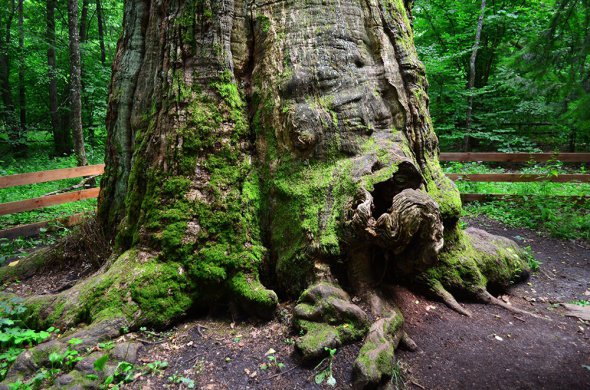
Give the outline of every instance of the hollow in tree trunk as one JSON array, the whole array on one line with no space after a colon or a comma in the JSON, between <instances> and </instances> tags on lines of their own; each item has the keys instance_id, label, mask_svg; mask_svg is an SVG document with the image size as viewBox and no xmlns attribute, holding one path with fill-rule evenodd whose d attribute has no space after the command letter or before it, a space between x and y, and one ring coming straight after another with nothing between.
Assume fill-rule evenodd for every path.
<instances>
[{"instance_id":1,"label":"hollow in tree trunk","mask_svg":"<svg viewBox=\"0 0 590 390\"><path fill-rule=\"evenodd\" d=\"M125 2L123 34L117 48L109 100L106 169L99 198L98 221L115 246L113 254L95 274L58 295L31 297L27 302L39 326L55 323L68 327L84 321L113 335L115 326L167 326L192 310L230 303L237 309L265 318L272 317L278 301L276 291L283 297L300 297L294 313L294 324L303 335L295 344L306 360L321 358L326 348L364 339L354 370L357 387L372 387L386 381L392 372L397 344L416 347L403 331L403 316L388 293L387 286L393 283L424 287L454 310L470 315L451 295L457 293L490 303L507 306L486 291L488 287L504 288L527 274L527 265L514 242L474 229L463 231L457 226L462 207L456 186L445 177L438 163L438 143L429 114L425 70L416 53L405 1L376 1L268 2L175 0L163 3L137 0ZM31 267L24 261L10 270L12 275ZM349 292L361 298L359 306L351 301Z\"/></svg>"}]
</instances>

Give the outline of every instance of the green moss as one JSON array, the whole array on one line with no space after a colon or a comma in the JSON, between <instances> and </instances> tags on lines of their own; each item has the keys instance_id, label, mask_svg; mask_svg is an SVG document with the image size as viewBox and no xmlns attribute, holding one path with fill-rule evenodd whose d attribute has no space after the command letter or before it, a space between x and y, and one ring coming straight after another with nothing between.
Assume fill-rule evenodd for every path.
<instances>
[{"instance_id":1,"label":"green moss","mask_svg":"<svg viewBox=\"0 0 590 390\"><path fill-rule=\"evenodd\" d=\"M257 314L263 318L267 318L271 317L278 303L278 296L271 290L266 289L260 282L256 276L246 275L242 273L238 273L231 278L228 283L229 290L237 301L247 312L251 312Z\"/></svg>"},{"instance_id":2,"label":"green moss","mask_svg":"<svg viewBox=\"0 0 590 390\"><path fill-rule=\"evenodd\" d=\"M268 33L270 30L271 26L271 22L269 18L267 16L263 15L258 15L256 18L257 21L260 28L264 33Z\"/></svg>"},{"instance_id":3,"label":"green moss","mask_svg":"<svg viewBox=\"0 0 590 390\"><path fill-rule=\"evenodd\" d=\"M431 283L440 282L446 289L475 295L480 291L490 286L505 288L522 277L523 273L528 272L529 268L524 257L520 254L518 249L499 241L491 243L495 248L493 254L476 249L470 239L469 235L458 229L453 232L445 233L445 247L439 258L438 264L427 271L426 282Z\"/></svg>"}]
</instances>

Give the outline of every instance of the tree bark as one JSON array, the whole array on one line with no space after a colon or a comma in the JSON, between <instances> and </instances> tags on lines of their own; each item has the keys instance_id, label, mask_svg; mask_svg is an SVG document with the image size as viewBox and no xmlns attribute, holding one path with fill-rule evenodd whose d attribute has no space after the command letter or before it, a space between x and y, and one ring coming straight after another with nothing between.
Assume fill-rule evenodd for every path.
<instances>
[{"instance_id":1,"label":"tree bark","mask_svg":"<svg viewBox=\"0 0 590 390\"><path fill-rule=\"evenodd\" d=\"M25 59L24 44L24 19L23 0L19 0L18 5L18 24L19 46L19 70L18 74L19 84L19 111L20 127L22 134L26 133L26 102L25 79L25 64L24 57Z\"/></svg>"},{"instance_id":2,"label":"tree bark","mask_svg":"<svg viewBox=\"0 0 590 390\"><path fill-rule=\"evenodd\" d=\"M8 132L10 142L14 145L18 145L19 141L20 130L18 125L18 121L15 113L15 109L10 82L10 57L9 53L11 40L11 31L14 15L17 11L16 2L12 0L5 11L7 13L6 20L0 19L0 94L3 106L2 113L2 117ZM3 21L5 24L1 25Z\"/></svg>"},{"instance_id":3,"label":"tree bark","mask_svg":"<svg viewBox=\"0 0 590 390\"><path fill-rule=\"evenodd\" d=\"M70 133L68 127L64 126L60 118L58 107L58 91L57 74L58 70L56 64L56 50L55 11L57 4L57 0L47 0L46 4L47 8L46 12L47 20L47 40L48 44L47 51L48 75L49 84L48 85L49 99L50 119L54 143L54 153L58 156L62 156L71 154L71 142Z\"/></svg>"},{"instance_id":4,"label":"tree bark","mask_svg":"<svg viewBox=\"0 0 590 390\"><path fill-rule=\"evenodd\" d=\"M83 320L102 330L116 326L167 326L190 311L230 302L233 307L264 318L272 317L278 301L276 293L264 287L271 285L285 297L300 296L293 321L303 335L295 344L305 359L319 359L331 348L365 338L354 369L357 386L372 388L387 381L394 368L394 351L400 343L416 348L403 329L403 317L385 286L392 283L420 284L455 310L470 315L448 291L457 291L488 303L503 304L486 291L488 285L504 289L528 269L515 243L475 229L460 231L461 201L456 187L445 177L438 163L438 143L429 114L425 71L415 51L406 2L347 0L312 2L271 2L176 0L165 2L137 0L125 2L123 32L116 51L109 97L106 165L99 198L97 220L108 238L114 242L114 253L94 275L61 294L28 298L27 303L35 308L30 317L47 326L47 318L67 326ZM363 301L364 311L352 301L340 282ZM23 261L8 271L13 275L29 263Z\"/></svg>"},{"instance_id":5,"label":"tree bark","mask_svg":"<svg viewBox=\"0 0 590 390\"><path fill-rule=\"evenodd\" d=\"M101 62L104 65L106 62L106 51L104 37L104 20L102 7L101 0L96 0L96 5L97 23L99 40L100 50L101 56L100 54Z\"/></svg>"},{"instance_id":6,"label":"tree bark","mask_svg":"<svg viewBox=\"0 0 590 390\"><path fill-rule=\"evenodd\" d=\"M468 93L468 103L466 123L466 133L464 137L464 151L468 153L471 149L471 136L470 136L472 124L473 108L474 99L473 92L475 86L476 72L476 64L483 26L485 13L486 0L482 0L481 4L480 13L477 24L475 42L473 46L469 64L470 64L468 85L467 89Z\"/></svg>"},{"instance_id":7,"label":"tree bark","mask_svg":"<svg viewBox=\"0 0 590 390\"><path fill-rule=\"evenodd\" d=\"M82 122L81 87L81 70L80 47L80 37L78 29L78 5L77 0L68 0L68 7L69 42L70 54L70 98L71 102L70 119L74 144L74 151L77 161L78 166L83 166L88 164L85 149Z\"/></svg>"}]
</instances>

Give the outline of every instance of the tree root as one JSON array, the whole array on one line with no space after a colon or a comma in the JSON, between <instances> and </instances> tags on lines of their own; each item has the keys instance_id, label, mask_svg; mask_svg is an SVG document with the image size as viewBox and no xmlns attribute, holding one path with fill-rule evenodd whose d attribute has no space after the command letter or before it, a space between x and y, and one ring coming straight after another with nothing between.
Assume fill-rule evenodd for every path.
<instances>
[{"instance_id":1,"label":"tree root","mask_svg":"<svg viewBox=\"0 0 590 390\"><path fill-rule=\"evenodd\" d=\"M483 289L478 291L476 296L481 302L498 306L503 308L513 313L522 314L530 316L541 319L545 319L545 318L534 313L521 309L515 307L491 295L487 290Z\"/></svg>"},{"instance_id":2,"label":"tree root","mask_svg":"<svg viewBox=\"0 0 590 390\"><path fill-rule=\"evenodd\" d=\"M51 367L50 355L55 352L61 354L68 349L75 350L81 354L88 350L95 349L98 343L111 340L119 336L128 323L124 318L114 318L109 320L100 321L86 327L66 333L63 337L43 343L22 353L10 368L4 380L0 386L1 389L8 384L18 381L24 382L44 367ZM104 377L116 367L116 360L123 360L134 363L139 345L134 343L124 343L117 346L110 352L94 352L73 367L72 371L65 373L56 379L54 388L78 388L92 385L92 381L85 377L89 374L97 374ZM111 360L103 372L94 372L93 362L106 353L108 353ZM78 339L80 344L70 344L71 339Z\"/></svg>"},{"instance_id":3,"label":"tree root","mask_svg":"<svg viewBox=\"0 0 590 390\"><path fill-rule=\"evenodd\" d=\"M468 317L472 317L472 313L466 309L455 299L453 295L446 290L439 281L434 281L430 287L430 291L451 309L459 313Z\"/></svg>"},{"instance_id":4,"label":"tree root","mask_svg":"<svg viewBox=\"0 0 590 390\"><path fill-rule=\"evenodd\" d=\"M350 302L349 296L342 289L324 282L320 282L306 290L302 295L294 311L294 325L305 334L296 341L296 347L306 361L316 360L327 354L326 348L335 348L362 338L366 331L368 324L368 319L365 313L357 306Z\"/></svg>"},{"instance_id":5,"label":"tree root","mask_svg":"<svg viewBox=\"0 0 590 390\"><path fill-rule=\"evenodd\" d=\"M353 371L354 375L354 389L362 389L378 385L389 379L393 371L395 360L395 350L400 342L404 337L404 332L402 331L403 321L403 316L399 310L393 310L384 318L378 320L371 327L360 350L357 358L354 363ZM406 343L410 339L406 337Z\"/></svg>"}]
</instances>

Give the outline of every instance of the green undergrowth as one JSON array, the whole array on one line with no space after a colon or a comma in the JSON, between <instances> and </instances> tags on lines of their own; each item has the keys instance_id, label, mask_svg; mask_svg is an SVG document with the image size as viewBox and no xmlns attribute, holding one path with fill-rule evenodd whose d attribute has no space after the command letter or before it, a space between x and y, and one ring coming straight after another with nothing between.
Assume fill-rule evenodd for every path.
<instances>
[{"instance_id":1,"label":"green undergrowth","mask_svg":"<svg viewBox=\"0 0 590 390\"><path fill-rule=\"evenodd\" d=\"M22 316L27 310L19 299L14 298L12 299L0 302L0 381L4 379L10 366L25 349L33 346L50 338L52 333L55 332L55 328L50 328L46 331L37 331L28 328L21 319Z\"/></svg>"},{"instance_id":2,"label":"green undergrowth","mask_svg":"<svg viewBox=\"0 0 590 390\"><path fill-rule=\"evenodd\" d=\"M47 227L42 229L39 235L27 238L23 237L19 237L12 239L4 238L0 238L0 267L8 261L14 261L25 257L38 248L49 246L56 243L61 238L70 234L71 230L58 222L57 222Z\"/></svg>"},{"instance_id":3,"label":"green undergrowth","mask_svg":"<svg viewBox=\"0 0 590 390\"><path fill-rule=\"evenodd\" d=\"M467 182L459 180L455 182L462 193L505 194L522 195L522 201L515 200L467 203L464 207L464 216L476 216L483 215L511 226L518 227L524 227L544 232L555 237L565 239L579 239L590 240L590 201L578 202L570 198L559 196L587 196L590 192L590 183L558 183L544 182L522 183L501 183ZM545 175L549 178L556 175L571 173L587 173L586 168L582 166L576 169L572 169L559 162L554 162L546 164L528 164L517 172L520 173ZM476 163L451 163L445 165L445 173L503 173L509 171L503 168L492 168L488 165Z\"/></svg>"},{"instance_id":4,"label":"green undergrowth","mask_svg":"<svg viewBox=\"0 0 590 390\"><path fill-rule=\"evenodd\" d=\"M74 156L53 157L49 156L52 146L48 140L44 140L29 146L28 154L24 156L13 155L4 147L0 147L0 176L4 176L31 172L76 167L76 161ZM13 226L55 219L82 212L94 211L96 207L96 199L89 199L81 201L68 203L20 213L0 216L0 230ZM0 189L0 203L12 202L37 197L78 184L82 178L69 179ZM102 147L92 148L87 145L87 152L89 164L100 164L104 162L104 152Z\"/></svg>"}]
</instances>

